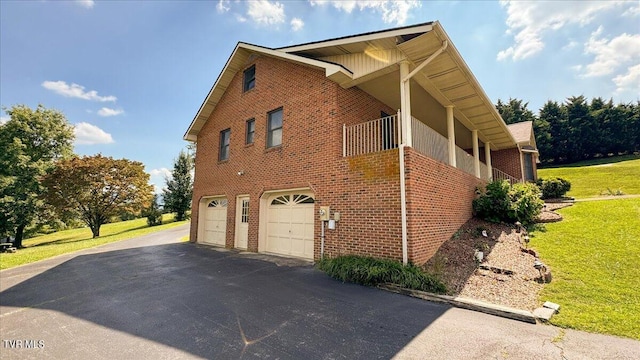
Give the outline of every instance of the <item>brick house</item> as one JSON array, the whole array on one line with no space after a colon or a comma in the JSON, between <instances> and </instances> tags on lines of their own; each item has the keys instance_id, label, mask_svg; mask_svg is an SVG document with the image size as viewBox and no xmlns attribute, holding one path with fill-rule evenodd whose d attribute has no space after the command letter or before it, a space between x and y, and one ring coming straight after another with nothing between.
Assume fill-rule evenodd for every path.
<instances>
[{"instance_id":1,"label":"brick house","mask_svg":"<svg viewBox=\"0 0 640 360\"><path fill-rule=\"evenodd\" d=\"M360 254L423 263L472 215L471 203L477 186L494 177L522 180L521 148L438 22L417 25L276 49L241 43L237 45L185 134L184 139L197 143L190 241L200 243L310 259L345 254Z\"/></svg>"}]
</instances>

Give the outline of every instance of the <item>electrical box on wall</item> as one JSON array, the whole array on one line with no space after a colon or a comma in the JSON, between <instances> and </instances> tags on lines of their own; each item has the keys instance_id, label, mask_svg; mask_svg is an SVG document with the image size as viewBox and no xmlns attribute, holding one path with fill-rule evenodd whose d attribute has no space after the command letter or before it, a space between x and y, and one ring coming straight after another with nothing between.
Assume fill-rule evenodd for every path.
<instances>
[{"instance_id":1,"label":"electrical box on wall","mask_svg":"<svg viewBox=\"0 0 640 360\"><path fill-rule=\"evenodd\" d=\"M336 228L336 221L332 219L328 221L328 229L333 230L337 229Z\"/></svg>"},{"instance_id":2,"label":"electrical box on wall","mask_svg":"<svg viewBox=\"0 0 640 360\"><path fill-rule=\"evenodd\" d=\"M330 207L328 206L321 206L319 212L321 222L322 221L328 221L330 218Z\"/></svg>"},{"instance_id":3,"label":"electrical box on wall","mask_svg":"<svg viewBox=\"0 0 640 360\"><path fill-rule=\"evenodd\" d=\"M340 221L340 212L334 212L334 219L336 222Z\"/></svg>"}]
</instances>

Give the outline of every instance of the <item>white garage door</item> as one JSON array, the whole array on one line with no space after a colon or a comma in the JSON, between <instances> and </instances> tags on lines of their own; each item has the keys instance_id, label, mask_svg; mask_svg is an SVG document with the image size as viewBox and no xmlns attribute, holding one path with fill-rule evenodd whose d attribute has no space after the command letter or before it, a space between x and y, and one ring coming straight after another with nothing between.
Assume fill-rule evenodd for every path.
<instances>
[{"instance_id":1,"label":"white garage door","mask_svg":"<svg viewBox=\"0 0 640 360\"><path fill-rule=\"evenodd\" d=\"M226 240L227 210L228 204L226 197L209 200L203 214L204 215L203 238L202 242L208 244L225 246Z\"/></svg>"},{"instance_id":2,"label":"white garage door","mask_svg":"<svg viewBox=\"0 0 640 360\"><path fill-rule=\"evenodd\" d=\"M267 252L310 259L313 259L314 251L314 200L311 194L297 193L271 196L268 203L267 228L267 239L265 248Z\"/></svg>"}]
</instances>

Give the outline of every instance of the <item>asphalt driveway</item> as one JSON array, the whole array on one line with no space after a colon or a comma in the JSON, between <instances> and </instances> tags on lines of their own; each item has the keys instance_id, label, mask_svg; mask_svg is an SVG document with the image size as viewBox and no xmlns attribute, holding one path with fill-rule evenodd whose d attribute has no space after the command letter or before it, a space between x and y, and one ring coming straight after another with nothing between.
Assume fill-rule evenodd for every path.
<instances>
[{"instance_id":1,"label":"asphalt driveway","mask_svg":"<svg viewBox=\"0 0 640 360\"><path fill-rule=\"evenodd\" d=\"M531 325L459 309L333 280L307 264L275 258L217 250L209 247L177 242L187 231L186 226L130 240L116 243L0 272L0 354L1 358L104 359L246 358L295 359L453 358L561 358L569 353L578 355L570 358L615 356L632 358L640 354L639 343L631 340L560 330L551 326Z\"/></svg>"}]
</instances>

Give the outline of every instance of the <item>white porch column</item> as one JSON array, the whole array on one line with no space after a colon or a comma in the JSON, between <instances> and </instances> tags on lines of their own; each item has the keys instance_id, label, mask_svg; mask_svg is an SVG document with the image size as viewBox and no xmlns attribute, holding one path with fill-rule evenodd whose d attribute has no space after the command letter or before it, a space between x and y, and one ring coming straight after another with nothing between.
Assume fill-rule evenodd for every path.
<instances>
[{"instance_id":1,"label":"white porch column","mask_svg":"<svg viewBox=\"0 0 640 360\"><path fill-rule=\"evenodd\" d=\"M447 135L449 142L448 146L449 160L449 164L454 167L456 167L456 156L455 133L454 122L453 109L453 105L446 105L447 127Z\"/></svg>"},{"instance_id":2,"label":"white porch column","mask_svg":"<svg viewBox=\"0 0 640 360\"><path fill-rule=\"evenodd\" d=\"M485 161L487 168L487 177L491 182L492 178L492 172L491 157L490 142L486 142L485 145Z\"/></svg>"},{"instance_id":3,"label":"white porch column","mask_svg":"<svg viewBox=\"0 0 640 360\"><path fill-rule=\"evenodd\" d=\"M402 61L400 64L400 79L401 113L402 135L402 142L408 146L412 146L411 122L410 79L403 81L409 74L409 61Z\"/></svg>"},{"instance_id":4,"label":"white porch column","mask_svg":"<svg viewBox=\"0 0 640 360\"><path fill-rule=\"evenodd\" d=\"M478 139L478 130L472 130L472 144L473 148L474 166L474 172L476 177L479 178L481 177L480 168L479 150Z\"/></svg>"}]
</instances>

